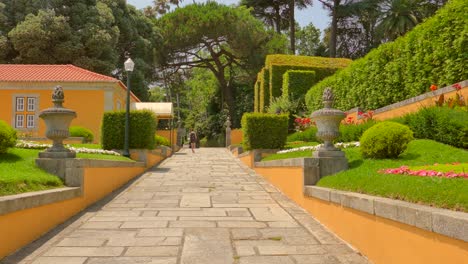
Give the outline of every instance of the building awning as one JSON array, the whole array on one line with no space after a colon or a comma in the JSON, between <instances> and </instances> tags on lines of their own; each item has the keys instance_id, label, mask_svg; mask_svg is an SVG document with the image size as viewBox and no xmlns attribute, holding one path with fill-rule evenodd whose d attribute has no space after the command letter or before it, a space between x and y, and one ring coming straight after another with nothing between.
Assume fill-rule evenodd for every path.
<instances>
[{"instance_id":1,"label":"building awning","mask_svg":"<svg viewBox=\"0 0 468 264\"><path fill-rule=\"evenodd\" d=\"M173 118L173 103L167 102L158 102L146 103L142 103L136 102L138 103L131 103L131 109L134 110L149 110L155 113L158 118L161 119L169 119Z\"/></svg>"}]
</instances>

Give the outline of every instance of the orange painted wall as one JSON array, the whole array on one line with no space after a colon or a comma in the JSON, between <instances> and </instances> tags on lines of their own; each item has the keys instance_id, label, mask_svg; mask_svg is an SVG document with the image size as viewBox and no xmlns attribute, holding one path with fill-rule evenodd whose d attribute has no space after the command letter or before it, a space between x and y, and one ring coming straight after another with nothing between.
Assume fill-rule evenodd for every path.
<instances>
[{"instance_id":1,"label":"orange painted wall","mask_svg":"<svg viewBox=\"0 0 468 264\"><path fill-rule=\"evenodd\" d=\"M243 134L242 129L235 129L231 130L231 145L240 144L242 143L243 139Z\"/></svg>"},{"instance_id":2,"label":"orange painted wall","mask_svg":"<svg viewBox=\"0 0 468 264\"><path fill-rule=\"evenodd\" d=\"M133 168L129 167L125 168L86 168L84 174L84 187L83 196L59 202L19 211L0 216L0 259L10 254L34 240L38 238L56 226L62 223L88 206L102 198L144 171L144 168L138 167Z\"/></svg>"},{"instance_id":3,"label":"orange painted wall","mask_svg":"<svg viewBox=\"0 0 468 264\"><path fill-rule=\"evenodd\" d=\"M468 259L468 243L463 241L451 238L401 223L365 213L349 208L342 207L332 203L313 198L306 197L305 202L302 206L322 223L356 248L374 263L383 264L403 263L420 264L461 263L466 263Z\"/></svg>"},{"instance_id":4,"label":"orange painted wall","mask_svg":"<svg viewBox=\"0 0 468 264\"><path fill-rule=\"evenodd\" d=\"M65 91L65 98L64 107L72 109L77 112L77 118L72 121L72 126L79 125L90 129L94 133L95 137L99 138L99 134L102 116L104 112L104 91L98 90L83 91L71 90ZM0 90L0 118L8 123L8 124L13 125L12 114L13 114L12 97L15 94L39 94L39 109L42 110L53 106L51 99L52 90L37 90L29 89L24 91L20 90ZM37 132L31 132L31 136L38 137L45 137L45 123L39 118L39 127Z\"/></svg>"},{"instance_id":5,"label":"orange painted wall","mask_svg":"<svg viewBox=\"0 0 468 264\"><path fill-rule=\"evenodd\" d=\"M253 168L254 162L253 153L251 152L247 155L239 158L244 164L251 168Z\"/></svg>"},{"instance_id":6,"label":"orange painted wall","mask_svg":"<svg viewBox=\"0 0 468 264\"><path fill-rule=\"evenodd\" d=\"M105 107L105 89L113 91L112 103L112 107L116 110L118 100L121 104L122 111L125 106L125 102L122 98L126 91L116 83L61 83L64 89L65 96L64 107L74 110L77 114L77 118L72 121L71 126L82 126L88 128L93 132L96 144L100 139L100 129ZM15 126L12 119L13 109L13 94L33 94L39 96L39 111L53 106L51 99L53 88L59 83L21 83L23 89L2 89L2 87L10 88L7 84L0 87L0 119L6 121L9 125ZM39 125L37 131L21 132L33 137L45 137L45 124L42 119L38 118ZM131 98L132 103L136 101L132 96ZM83 90L79 90L82 86Z\"/></svg>"},{"instance_id":7,"label":"orange painted wall","mask_svg":"<svg viewBox=\"0 0 468 264\"><path fill-rule=\"evenodd\" d=\"M377 114L375 114L373 118L376 120L382 120L394 118L403 116L410 113L416 112L424 107L435 106L435 101L437 101L440 96L435 96L430 98L429 98L395 109ZM468 98L468 87L465 87L458 92L465 98ZM444 94L445 101L449 98L454 98L456 93L457 92L454 91Z\"/></svg>"},{"instance_id":8,"label":"orange painted wall","mask_svg":"<svg viewBox=\"0 0 468 264\"><path fill-rule=\"evenodd\" d=\"M468 258L468 243L463 241L451 238L394 221L372 215L339 205L303 195L302 172L296 168L255 168L255 171L267 179L289 197L319 220L323 224L329 228L340 237L349 243L370 259L373 263L384 264L405 263L418 264L465 263Z\"/></svg>"}]
</instances>

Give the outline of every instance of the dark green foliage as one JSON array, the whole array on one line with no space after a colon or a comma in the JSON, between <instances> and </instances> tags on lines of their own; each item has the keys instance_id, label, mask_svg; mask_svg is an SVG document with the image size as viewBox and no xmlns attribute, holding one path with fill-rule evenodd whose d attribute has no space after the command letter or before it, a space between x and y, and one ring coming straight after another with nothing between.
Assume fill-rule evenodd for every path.
<instances>
[{"instance_id":1,"label":"dark green foliage","mask_svg":"<svg viewBox=\"0 0 468 264\"><path fill-rule=\"evenodd\" d=\"M364 157L381 159L386 158L397 158L406 148L408 144L413 138L413 132L406 126L395 122L388 121L377 124L365 131L360 139L361 151Z\"/></svg>"},{"instance_id":2,"label":"dark green foliage","mask_svg":"<svg viewBox=\"0 0 468 264\"><path fill-rule=\"evenodd\" d=\"M370 121L363 123L359 124L341 125L340 126L340 135L336 142L348 142L359 141L359 140L364 132L368 129L376 124L376 122L374 121Z\"/></svg>"},{"instance_id":3,"label":"dark green foliage","mask_svg":"<svg viewBox=\"0 0 468 264\"><path fill-rule=\"evenodd\" d=\"M436 84L441 87L455 83L467 78L468 72L466 65L468 58L468 39L466 35L466 15L468 11L468 0L452 0L439 10L435 15L417 26L403 37L397 39L396 41L384 44L373 50L363 58L355 61L345 69L325 79L310 89L306 96L307 108L312 111L322 108L322 92L327 87L332 87L335 94L335 107L344 110L359 107L366 109L375 109L422 94L428 90L431 84Z\"/></svg>"},{"instance_id":4,"label":"dark green foliage","mask_svg":"<svg viewBox=\"0 0 468 264\"><path fill-rule=\"evenodd\" d=\"M156 116L153 112L145 110L130 111L130 134L129 147L135 149L152 149L155 145L155 135L157 124ZM109 150L112 149L123 149L124 144L125 124L125 111L119 111L117 112L108 112L104 113L103 121L101 131L101 141L103 149Z\"/></svg>"},{"instance_id":5,"label":"dark green foliage","mask_svg":"<svg viewBox=\"0 0 468 264\"><path fill-rule=\"evenodd\" d=\"M312 126L301 132L296 132L287 136L287 142L301 141L310 142L316 142L320 141L316 138L317 128L314 126Z\"/></svg>"},{"instance_id":6,"label":"dark green foliage","mask_svg":"<svg viewBox=\"0 0 468 264\"><path fill-rule=\"evenodd\" d=\"M460 109L453 109L446 107L431 107L429 108L424 108L415 113L407 115L394 121L400 122L409 126L414 133L415 138L420 138L431 139L460 148L468 148L468 112Z\"/></svg>"},{"instance_id":7,"label":"dark green foliage","mask_svg":"<svg viewBox=\"0 0 468 264\"><path fill-rule=\"evenodd\" d=\"M263 112L267 109L270 104L269 82L269 71L265 69L262 69L258 74L257 81L259 84L259 90L258 95L259 97L258 102L259 108L258 112Z\"/></svg>"},{"instance_id":8,"label":"dark green foliage","mask_svg":"<svg viewBox=\"0 0 468 264\"><path fill-rule=\"evenodd\" d=\"M209 139L206 137L200 140L200 146L203 147L224 147L225 145L225 135L223 134L219 134L214 137L210 139Z\"/></svg>"},{"instance_id":9,"label":"dark green foliage","mask_svg":"<svg viewBox=\"0 0 468 264\"><path fill-rule=\"evenodd\" d=\"M310 88L316 81L315 75L315 71L288 70L283 76L282 95L287 97L291 100L298 100L303 104L305 95Z\"/></svg>"},{"instance_id":10,"label":"dark green foliage","mask_svg":"<svg viewBox=\"0 0 468 264\"><path fill-rule=\"evenodd\" d=\"M70 136L73 137L83 137L85 142L83 143L88 143L93 142L94 138L94 136L91 130L88 129L80 126L73 126L69 128Z\"/></svg>"},{"instance_id":11,"label":"dark green foliage","mask_svg":"<svg viewBox=\"0 0 468 264\"><path fill-rule=\"evenodd\" d=\"M170 147L170 143L168 139L162 136L156 135L155 136L155 145L158 146L166 146Z\"/></svg>"},{"instance_id":12,"label":"dark green foliage","mask_svg":"<svg viewBox=\"0 0 468 264\"><path fill-rule=\"evenodd\" d=\"M17 134L15 130L2 120L0 120L0 154L2 153L6 153L8 149L15 146L17 138Z\"/></svg>"},{"instance_id":13,"label":"dark green foliage","mask_svg":"<svg viewBox=\"0 0 468 264\"><path fill-rule=\"evenodd\" d=\"M267 55L265 63L265 67L269 73L269 82L270 96L275 97L280 97L283 83L283 75L289 70L297 70L314 71L316 75L315 76L317 82L335 73L339 69L344 68L350 64L352 60L339 58L330 58L316 57L276 54L274 55Z\"/></svg>"},{"instance_id":14,"label":"dark green foliage","mask_svg":"<svg viewBox=\"0 0 468 264\"><path fill-rule=\"evenodd\" d=\"M261 113L245 113L242 118L243 142L243 146L245 150L258 149L281 149L285 144L288 131L288 115L265 114Z\"/></svg>"}]
</instances>

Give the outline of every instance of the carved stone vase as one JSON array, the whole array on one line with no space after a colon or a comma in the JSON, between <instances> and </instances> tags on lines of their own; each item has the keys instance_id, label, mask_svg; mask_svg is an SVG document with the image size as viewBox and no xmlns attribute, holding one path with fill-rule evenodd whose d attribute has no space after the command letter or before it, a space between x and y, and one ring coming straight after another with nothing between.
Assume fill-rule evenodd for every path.
<instances>
[{"instance_id":1,"label":"carved stone vase","mask_svg":"<svg viewBox=\"0 0 468 264\"><path fill-rule=\"evenodd\" d=\"M76 158L76 153L65 148L63 144L63 140L69 137L69 127L72 120L77 116L75 111L63 107L64 97L63 87L59 86L56 86L52 95L52 101L54 106L41 111L39 117L44 120L46 127L46 138L53 140L53 146L47 149L43 152L39 153L39 158Z\"/></svg>"}]
</instances>

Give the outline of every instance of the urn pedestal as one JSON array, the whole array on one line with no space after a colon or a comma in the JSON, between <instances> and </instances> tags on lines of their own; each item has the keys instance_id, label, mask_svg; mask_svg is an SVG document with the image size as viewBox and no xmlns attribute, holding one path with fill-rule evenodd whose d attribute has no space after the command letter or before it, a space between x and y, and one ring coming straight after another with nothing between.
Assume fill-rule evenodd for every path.
<instances>
[{"instance_id":1,"label":"urn pedestal","mask_svg":"<svg viewBox=\"0 0 468 264\"><path fill-rule=\"evenodd\" d=\"M53 140L53 146L47 149L43 152L39 153L39 158L55 158L59 159L68 158L76 158L76 153L65 148L63 144L63 140L69 137L69 127L71 122L76 116L76 112L72 110L64 108L62 105L64 100L64 96L62 87L58 86L54 88L52 99L54 106L40 112L39 117L44 120L46 127L46 138Z\"/></svg>"},{"instance_id":2,"label":"urn pedestal","mask_svg":"<svg viewBox=\"0 0 468 264\"><path fill-rule=\"evenodd\" d=\"M319 159L320 166L320 175L322 176L334 174L340 171L348 169L348 162L345 156L344 152L334 146L333 141L340 136L339 128L341 121L346 117L345 113L337 109L333 109L332 106L334 98L330 88L326 88L323 97L325 108L316 111L311 114L311 118L315 121L318 131L316 137L324 141L324 145L312 153L313 157Z\"/></svg>"}]
</instances>

